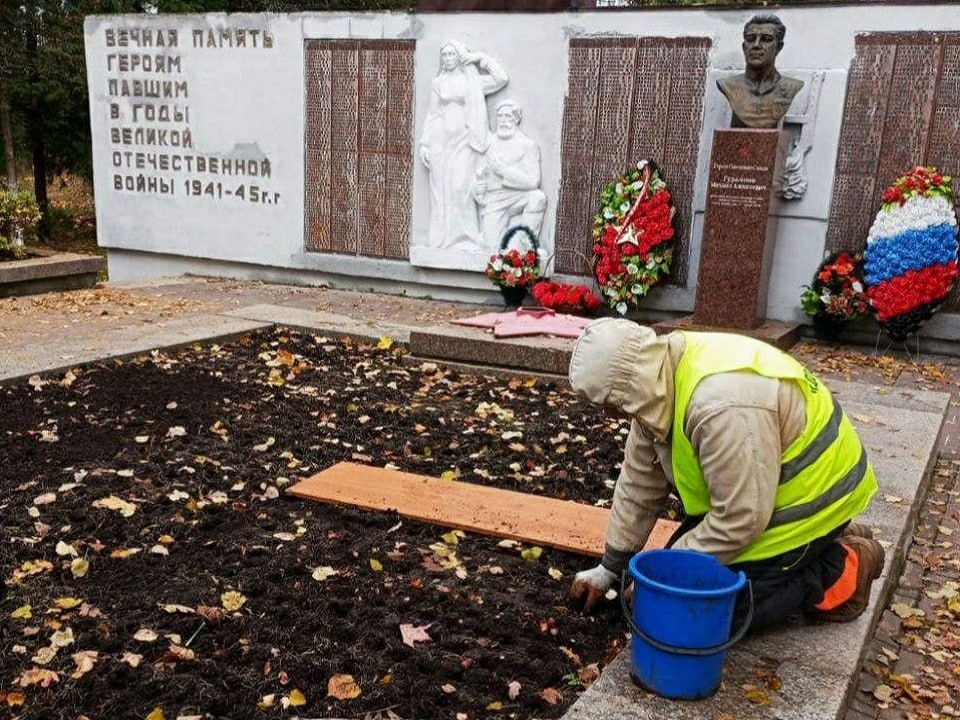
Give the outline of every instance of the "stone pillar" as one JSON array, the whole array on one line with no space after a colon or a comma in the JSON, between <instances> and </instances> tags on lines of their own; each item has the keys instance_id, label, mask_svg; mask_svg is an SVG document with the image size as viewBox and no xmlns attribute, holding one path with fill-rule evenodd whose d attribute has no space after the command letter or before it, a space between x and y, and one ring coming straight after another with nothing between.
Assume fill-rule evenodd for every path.
<instances>
[{"instance_id":1,"label":"stone pillar","mask_svg":"<svg viewBox=\"0 0 960 720\"><path fill-rule=\"evenodd\" d=\"M692 322L697 325L740 330L754 330L764 323L768 285L776 232L776 218L769 215L778 151L780 131L765 129L719 129L714 132L696 299Z\"/></svg>"}]
</instances>

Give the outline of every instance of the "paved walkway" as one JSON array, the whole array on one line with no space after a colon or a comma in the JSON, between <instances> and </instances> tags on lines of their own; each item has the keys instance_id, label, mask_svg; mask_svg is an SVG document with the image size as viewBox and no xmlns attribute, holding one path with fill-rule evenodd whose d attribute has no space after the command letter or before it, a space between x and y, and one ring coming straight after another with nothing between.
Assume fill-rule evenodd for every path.
<instances>
[{"instance_id":1,"label":"paved walkway","mask_svg":"<svg viewBox=\"0 0 960 720\"><path fill-rule=\"evenodd\" d=\"M919 524L911 545L909 525L903 525L907 560L902 576L891 578L893 597L885 610L877 609L878 626L872 645L867 645L861 680L853 692L833 680L818 687L802 663L794 679L772 674L737 680L733 691L743 696L734 714L722 707L703 717L724 718L842 717L846 705L846 720L951 717L960 703L958 697L960 638L950 624L960 613L955 584L960 580L960 539L955 501L960 490L960 416L957 391L960 384L960 366L949 360L925 357L923 363L872 354L872 350L804 343L792 351L836 387L847 387L856 421L868 435L875 424L871 452L878 458L888 452L891 472L910 452L939 452L930 495L918 499ZM376 337L385 333L402 342L412 330L500 308L355 292L206 279L180 278L148 283L112 283L89 290L0 300L0 380L68 367L101 357L142 352L151 348L240 333L277 322L323 326L342 332ZM861 660L862 638L855 649L830 647L831 637L821 633L804 638L814 651L829 654L827 666L844 657L856 667ZM939 425L935 393L950 393L947 420L935 444L932 435ZM616 711L623 717L649 717L636 711L636 697ZM769 654L781 655L789 640L781 639L769 646ZM889 503L878 503L877 521L882 526ZM834 699L829 707L817 701L828 695ZM860 638L870 636L871 627L863 626ZM691 705L674 717L690 716ZM919 605L922 616L905 609ZM905 508L904 523L913 520ZM765 656L754 653L762 666Z\"/></svg>"}]
</instances>

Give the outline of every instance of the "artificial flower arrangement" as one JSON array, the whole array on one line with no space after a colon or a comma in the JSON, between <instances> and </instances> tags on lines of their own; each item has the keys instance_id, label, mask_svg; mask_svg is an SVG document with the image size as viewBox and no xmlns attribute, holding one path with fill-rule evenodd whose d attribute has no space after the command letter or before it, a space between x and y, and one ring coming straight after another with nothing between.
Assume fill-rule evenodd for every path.
<instances>
[{"instance_id":1,"label":"artificial flower arrangement","mask_svg":"<svg viewBox=\"0 0 960 720\"><path fill-rule=\"evenodd\" d=\"M540 281L533 286L532 291L533 296L540 306L560 312L571 314L587 314L595 312L602 305L602 301L586 285L563 284L550 281Z\"/></svg>"},{"instance_id":2,"label":"artificial flower arrangement","mask_svg":"<svg viewBox=\"0 0 960 720\"><path fill-rule=\"evenodd\" d=\"M936 168L918 166L896 180L882 195L882 205L870 229L864 254L864 270L868 296L877 315L878 322L894 341L901 341L921 327L947 298L957 277L958 242L957 223L951 177L938 172Z\"/></svg>"},{"instance_id":3,"label":"artificial flower arrangement","mask_svg":"<svg viewBox=\"0 0 960 720\"><path fill-rule=\"evenodd\" d=\"M814 327L820 335L835 336L850 322L854 321L867 314L870 309L869 300L866 294L863 279L862 258L847 251L831 254L821 263L810 285L806 286L801 296L801 304L805 313L813 319Z\"/></svg>"},{"instance_id":4,"label":"artificial flower arrangement","mask_svg":"<svg viewBox=\"0 0 960 720\"><path fill-rule=\"evenodd\" d=\"M536 239L531 230L523 226L516 226L508 231L503 238L500 250L491 256L486 266L486 276L495 286L503 288L527 288L541 277L541 272L538 247ZM508 244L514 235L524 231L531 245L531 249L507 249Z\"/></svg>"},{"instance_id":5,"label":"artificial flower arrangement","mask_svg":"<svg viewBox=\"0 0 960 720\"><path fill-rule=\"evenodd\" d=\"M670 191L653 161L641 160L636 166L605 187L600 196L601 206L593 221L593 271L604 301L622 315L639 304L653 286L663 281L669 273L672 260L674 230L672 222L676 210L671 205Z\"/></svg>"}]
</instances>

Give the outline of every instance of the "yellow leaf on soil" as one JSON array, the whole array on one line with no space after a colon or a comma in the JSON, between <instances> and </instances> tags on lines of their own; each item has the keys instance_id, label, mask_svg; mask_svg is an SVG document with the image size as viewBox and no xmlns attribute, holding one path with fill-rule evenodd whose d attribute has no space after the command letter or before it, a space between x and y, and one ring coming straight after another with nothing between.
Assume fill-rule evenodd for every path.
<instances>
[{"instance_id":1,"label":"yellow leaf on soil","mask_svg":"<svg viewBox=\"0 0 960 720\"><path fill-rule=\"evenodd\" d=\"M453 530L441 536L442 540L449 545L457 545L460 538L464 538L465 534L461 531L457 530Z\"/></svg>"},{"instance_id":2,"label":"yellow leaf on soil","mask_svg":"<svg viewBox=\"0 0 960 720\"><path fill-rule=\"evenodd\" d=\"M9 617L16 619L30 619L32 616L32 610L31 605L27 604L18 608L11 613Z\"/></svg>"},{"instance_id":3,"label":"yellow leaf on soil","mask_svg":"<svg viewBox=\"0 0 960 720\"><path fill-rule=\"evenodd\" d=\"M102 508L116 511L125 517L131 517L136 511L136 506L115 496L111 495L103 498L92 503L93 507Z\"/></svg>"},{"instance_id":4,"label":"yellow leaf on soil","mask_svg":"<svg viewBox=\"0 0 960 720\"><path fill-rule=\"evenodd\" d=\"M485 709L492 712L498 712L502 710L503 706L502 702L496 701L488 704Z\"/></svg>"},{"instance_id":5,"label":"yellow leaf on soil","mask_svg":"<svg viewBox=\"0 0 960 720\"><path fill-rule=\"evenodd\" d=\"M236 591L229 591L222 594L220 599L223 607L229 612L233 612L238 610L243 606L246 601L245 596Z\"/></svg>"},{"instance_id":6,"label":"yellow leaf on soil","mask_svg":"<svg viewBox=\"0 0 960 720\"><path fill-rule=\"evenodd\" d=\"M322 582L334 576L338 575L338 571L330 566L319 566L312 571L312 578L318 582Z\"/></svg>"},{"instance_id":7,"label":"yellow leaf on soil","mask_svg":"<svg viewBox=\"0 0 960 720\"><path fill-rule=\"evenodd\" d=\"M757 705L770 705L770 700L768 694L762 689L755 687L746 691L746 699L750 702Z\"/></svg>"},{"instance_id":8,"label":"yellow leaf on soil","mask_svg":"<svg viewBox=\"0 0 960 720\"><path fill-rule=\"evenodd\" d=\"M82 604L83 600L81 599L69 597L61 597L54 600L54 606L62 610L68 610L76 607Z\"/></svg>"},{"instance_id":9,"label":"yellow leaf on soil","mask_svg":"<svg viewBox=\"0 0 960 720\"><path fill-rule=\"evenodd\" d=\"M563 573L558 569L554 567L550 567L548 571L549 576L555 580L561 580L563 577Z\"/></svg>"},{"instance_id":10,"label":"yellow leaf on soil","mask_svg":"<svg viewBox=\"0 0 960 720\"><path fill-rule=\"evenodd\" d=\"M304 706L306 703L306 699L303 693L298 689L294 688L287 697L289 706L295 707Z\"/></svg>"},{"instance_id":11,"label":"yellow leaf on soil","mask_svg":"<svg viewBox=\"0 0 960 720\"><path fill-rule=\"evenodd\" d=\"M268 709L274 707L275 694L271 693L263 696L257 704L257 707L261 709Z\"/></svg>"},{"instance_id":12,"label":"yellow leaf on soil","mask_svg":"<svg viewBox=\"0 0 960 720\"><path fill-rule=\"evenodd\" d=\"M338 700L347 700L356 698L361 695L361 690L355 681L352 675L346 674L338 674L331 677L328 682L328 696L331 696Z\"/></svg>"},{"instance_id":13,"label":"yellow leaf on soil","mask_svg":"<svg viewBox=\"0 0 960 720\"><path fill-rule=\"evenodd\" d=\"M542 548L538 546L533 546L521 551L521 557L528 562L534 563L538 560L542 553Z\"/></svg>"},{"instance_id":14,"label":"yellow leaf on soil","mask_svg":"<svg viewBox=\"0 0 960 720\"><path fill-rule=\"evenodd\" d=\"M447 470L440 474L441 480L448 481L455 481L457 478L457 470Z\"/></svg>"},{"instance_id":15,"label":"yellow leaf on soil","mask_svg":"<svg viewBox=\"0 0 960 720\"><path fill-rule=\"evenodd\" d=\"M8 706L9 707L22 706L26 699L24 693L14 692L10 692L5 694L6 695L5 700Z\"/></svg>"},{"instance_id":16,"label":"yellow leaf on soil","mask_svg":"<svg viewBox=\"0 0 960 720\"><path fill-rule=\"evenodd\" d=\"M372 570L376 572L381 572L383 569L382 563L378 561L378 560L374 558L370 558L369 563Z\"/></svg>"},{"instance_id":17,"label":"yellow leaf on soil","mask_svg":"<svg viewBox=\"0 0 960 720\"><path fill-rule=\"evenodd\" d=\"M145 720L165 720L165 716L163 712L161 707L157 706L145 717Z\"/></svg>"},{"instance_id":18,"label":"yellow leaf on soil","mask_svg":"<svg viewBox=\"0 0 960 720\"><path fill-rule=\"evenodd\" d=\"M83 558L76 558L72 560L70 568L72 575L76 578L84 577L88 573L89 567L89 562Z\"/></svg>"},{"instance_id":19,"label":"yellow leaf on soil","mask_svg":"<svg viewBox=\"0 0 960 720\"><path fill-rule=\"evenodd\" d=\"M394 342L392 338L384 336L385 337L380 337L377 346L378 349L386 350L391 348Z\"/></svg>"}]
</instances>

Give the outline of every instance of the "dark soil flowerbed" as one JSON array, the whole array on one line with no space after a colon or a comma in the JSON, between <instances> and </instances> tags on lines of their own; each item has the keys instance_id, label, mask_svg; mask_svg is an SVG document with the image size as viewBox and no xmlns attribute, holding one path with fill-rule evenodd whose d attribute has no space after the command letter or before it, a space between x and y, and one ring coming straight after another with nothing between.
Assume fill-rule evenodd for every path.
<instances>
[{"instance_id":1,"label":"dark soil flowerbed","mask_svg":"<svg viewBox=\"0 0 960 720\"><path fill-rule=\"evenodd\" d=\"M545 549L515 546L380 514L313 503L285 495L287 486L336 462L347 460L592 503L608 498L627 426L577 399L566 389L541 382L471 376L403 362L403 349L282 332L249 335L229 345L192 348L80 368L63 375L38 377L0 388L0 518L0 569L7 588L0 607L0 705L18 718L264 718L286 716L354 718L547 718L560 716L625 642L614 604L589 617L569 606L566 595L572 574L595 561Z\"/></svg>"}]
</instances>

